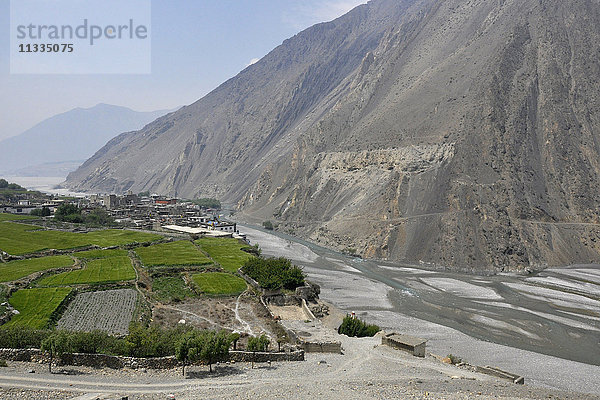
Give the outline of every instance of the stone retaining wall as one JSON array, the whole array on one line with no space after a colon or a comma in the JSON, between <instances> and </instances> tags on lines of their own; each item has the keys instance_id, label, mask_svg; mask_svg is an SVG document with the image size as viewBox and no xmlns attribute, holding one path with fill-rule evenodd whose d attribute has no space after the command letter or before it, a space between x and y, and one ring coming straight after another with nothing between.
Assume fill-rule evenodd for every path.
<instances>
[{"instance_id":1,"label":"stone retaining wall","mask_svg":"<svg viewBox=\"0 0 600 400\"><path fill-rule=\"evenodd\" d=\"M341 342L316 342L302 341L298 344L305 352L310 353L330 353L341 354L342 352L341 346Z\"/></svg>"},{"instance_id":2,"label":"stone retaining wall","mask_svg":"<svg viewBox=\"0 0 600 400\"><path fill-rule=\"evenodd\" d=\"M70 353L61 355L59 365L86 366L96 368L110 368L114 369L129 368L136 369L140 368L153 369L172 369L181 365L173 356L166 357L146 358L139 358L107 355L103 354L94 354ZM224 361L247 362L263 362L304 361L304 350L297 350L289 352L251 352L239 351L229 351L229 357ZM14 361L37 362L49 362L49 357L38 349L0 349L0 359Z\"/></svg>"}]
</instances>

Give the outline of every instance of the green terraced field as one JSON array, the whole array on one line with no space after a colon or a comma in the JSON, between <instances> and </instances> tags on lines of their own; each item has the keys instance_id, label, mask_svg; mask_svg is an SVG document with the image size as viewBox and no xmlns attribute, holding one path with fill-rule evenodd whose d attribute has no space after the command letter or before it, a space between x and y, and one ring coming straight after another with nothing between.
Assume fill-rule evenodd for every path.
<instances>
[{"instance_id":1,"label":"green terraced field","mask_svg":"<svg viewBox=\"0 0 600 400\"><path fill-rule=\"evenodd\" d=\"M128 250L114 249L110 249L108 250L92 250L73 253L73 257L74 256L80 259L94 259L115 257L122 256L128 256Z\"/></svg>"},{"instance_id":2,"label":"green terraced field","mask_svg":"<svg viewBox=\"0 0 600 400\"><path fill-rule=\"evenodd\" d=\"M0 263L0 282L7 282L16 280L27 276L36 272L52 269L72 266L74 262L72 258L65 255L57 256L37 258L22 260L11 261L7 263Z\"/></svg>"},{"instance_id":3,"label":"green terraced field","mask_svg":"<svg viewBox=\"0 0 600 400\"><path fill-rule=\"evenodd\" d=\"M252 255L240 249L248 246L236 239L230 238L203 238L196 241L209 256L218 263L227 271L234 272L238 270L248 258L252 258Z\"/></svg>"},{"instance_id":4,"label":"green terraced field","mask_svg":"<svg viewBox=\"0 0 600 400\"><path fill-rule=\"evenodd\" d=\"M119 256L88 261L83 269L62 273L47 277L38 282L38 286L65 286L77 284L87 284L115 282L132 280L136 278L135 271L128 257Z\"/></svg>"},{"instance_id":5,"label":"green terraced field","mask_svg":"<svg viewBox=\"0 0 600 400\"><path fill-rule=\"evenodd\" d=\"M19 290L10 297L9 302L20 314L13 316L9 322L4 326L26 326L35 329L42 329L46 327L52 314L61 303L71 292L72 288L36 288L30 289Z\"/></svg>"},{"instance_id":6,"label":"green terraced field","mask_svg":"<svg viewBox=\"0 0 600 400\"><path fill-rule=\"evenodd\" d=\"M35 219L35 217L22 215L17 215L6 213L0 213L0 222L7 221L13 221L22 220Z\"/></svg>"},{"instance_id":7,"label":"green terraced field","mask_svg":"<svg viewBox=\"0 0 600 400\"><path fill-rule=\"evenodd\" d=\"M210 272L208 273L201 273L195 274L191 277L200 288L203 293L210 295L238 295L248 288L246 283L242 278L228 273L216 272Z\"/></svg>"},{"instance_id":8,"label":"green terraced field","mask_svg":"<svg viewBox=\"0 0 600 400\"><path fill-rule=\"evenodd\" d=\"M78 233L49 230L42 230L39 226L21 224L8 222L0 222L0 249L10 254L16 255L20 255L38 252L48 249L56 249L63 250L74 249L91 245L97 245L102 247L117 246L137 242L149 242L158 240L163 237L158 235L126 230L103 230L86 233Z\"/></svg>"},{"instance_id":9,"label":"green terraced field","mask_svg":"<svg viewBox=\"0 0 600 400\"><path fill-rule=\"evenodd\" d=\"M207 257L192 243L188 241L178 241L169 243L155 245L147 247L141 247L134 250L140 258L144 266L148 267L155 266L175 266L198 265L203 265L212 264L212 260Z\"/></svg>"}]
</instances>

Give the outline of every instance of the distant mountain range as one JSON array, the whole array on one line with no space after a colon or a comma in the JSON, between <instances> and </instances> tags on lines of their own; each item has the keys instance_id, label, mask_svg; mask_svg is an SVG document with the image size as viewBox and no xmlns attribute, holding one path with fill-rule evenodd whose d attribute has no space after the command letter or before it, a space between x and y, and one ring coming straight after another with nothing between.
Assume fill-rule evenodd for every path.
<instances>
[{"instance_id":1,"label":"distant mountain range","mask_svg":"<svg viewBox=\"0 0 600 400\"><path fill-rule=\"evenodd\" d=\"M600 262L600 9L597 0L521 0L517 1L413 0L372 0L331 22L319 24L299 33L195 103L148 124L144 129L117 136L68 177L67 185L77 191L123 192L144 190L184 197L217 197L224 202L238 204L241 217L258 222L276 220L280 229L335 248L355 250L364 256L458 270L517 270L575 263Z\"/></svg>"},{"instance_id":2,"label":"distant mountain range","mask_svg":"<svg viewBox=\"0 0 600 400\"><path fill-rule=\"evenodd\" d=\"M76 168L112 138L123 132L141 129L148 123L163 115L167 114L170 110L164 110L149 112L139 112L123 107L105 104L99 104L91 108L79 108L54 116L43 121L19 135L0 141L0 173L13 175L28 176L65 176Z\"/></svg>"}]
</instances>

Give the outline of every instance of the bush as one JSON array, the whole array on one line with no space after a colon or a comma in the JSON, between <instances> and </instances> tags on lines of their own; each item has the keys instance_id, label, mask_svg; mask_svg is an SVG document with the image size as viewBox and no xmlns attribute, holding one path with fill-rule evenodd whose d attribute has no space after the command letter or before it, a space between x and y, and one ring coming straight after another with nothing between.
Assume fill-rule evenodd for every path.
<instances>
[{"instance_id":1,"label":"bush","mask_svg":"<svg viewBox=\"0 0 600 400\"><path fill-rule=\"evenodd\" d=\"M381 330L379 326L367 324L359 319L358 318L347 315L338 329L338 333L346 335L352 337L371 337Z\"/></svg>"},{"instance_id":2,"label":"bush","mask_svg":"<svg viewBox=\"0 0 600 400\"><path fill-rule=\"evenodd\" d=\"M278 258L270 258L266 259L258 258L252 258L247 260L242 268L245 273L258 282L261 287L270 290L275 290L283 288L293 290L297 287L304 285L305 281L305 275L300 267L292 265L290 260L282 257Z\"/></svg>"},{"instance_id":3,"label":"bush","mask_svg":"<svg viewBox=\"0 0 600 400\"><path fill-rule=\"evenodd\" d=\"M263 224L262 224L265 229L269 230L273 230L274 228L274 227L271 221L264 221Z\"/></svg>"},{"instance_id":4,"label":"bush","mask_svg":"<svg viewBox=\"0 0 600 400\"><path fill-rule=\"evenodd\" d=\"M13 348L17 349L34 348L40 348L42 342L53 332L50 330L40 330L30 329L22 327L11 326L9 327L0 327L0 348Z\"/></svg>"}]
</instances>

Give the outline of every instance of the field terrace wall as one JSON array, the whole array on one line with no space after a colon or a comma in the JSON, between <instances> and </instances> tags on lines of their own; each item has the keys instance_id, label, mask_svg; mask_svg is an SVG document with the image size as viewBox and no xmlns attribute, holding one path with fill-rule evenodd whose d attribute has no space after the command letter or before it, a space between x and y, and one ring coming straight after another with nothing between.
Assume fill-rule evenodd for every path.
<instances>
[{"instance_id":1,"label":"field terrace wall","mask_svg":"<svg viewBox=\"0 0 600 400\"><path fill-rule=\"evenodd\" d=\"M136 369L140 368L153 369L173 369L181 365L174 356L150 358L139 358L107 355L103 354L90 354L74 353L72 354L63 354L60 358L60 365L81 366L85 366L95 368L107 368L116 369L129 368ZM221 361L248 362L269 362L304 361L305 350L299 349L286 352L264 352L230 351L228 357ZM49 358L47 354L42 352L38 349L0 349L0 358L9 361L36 362L49 362ZM193 365L205 365L202 363L197 363Z\"/></svg>"}]
</instances>

